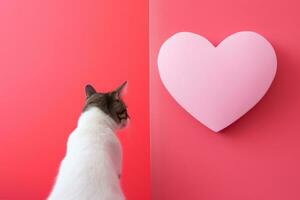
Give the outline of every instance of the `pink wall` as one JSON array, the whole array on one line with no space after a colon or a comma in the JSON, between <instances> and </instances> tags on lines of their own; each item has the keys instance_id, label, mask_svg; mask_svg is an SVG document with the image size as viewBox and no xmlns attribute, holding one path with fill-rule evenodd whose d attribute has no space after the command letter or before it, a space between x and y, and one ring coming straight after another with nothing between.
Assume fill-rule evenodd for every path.
<instances>
[{"instance_id":1,"label":"pink wall","mask_svg":"<svg viewBox=\"0 0 300 200\"><path fill-rule=\"evenodd\" d=\"M149 149L149 114L148 110L149 98L148 84L149 80L148 63L148 2L139 0L125 1L121 0L117 1L48 0L44 1L36 0L10 0L0 2L0 89L1 93L0 104L0 199L11 200L29 199L34 200L45 199L50 190L60 162L65 152L66 139L75 126L84 102L84 84L91 83L99 89L108 90L113 88L126 79L129 83L126 99L132 119L130 127L119 134L124 147L124 169L122 183L127 197L131 200L150 200Z\"/></svg>"},{"instance_id":2,"label":"pink wall","mask_svg":"<svg viewBox=\"0 0 300 200\"><path fill-rule=\"evenodd\" d=\"M207 1L191 0L186 1L182 0L175 1L169 0L150 0L150 59L151 87L150 91L151 123L151 175L152 199L159 200L215 200L219 199L228 200L280 200L284 199L295 200L300 199L300 125L299 121L300 105L300 81L300 20L299 8L300 4L298 0L254 0L250 1L232 0L211 0ZM159 47L167 38L179 31L190 31L203 35L215 44L217 44L230 34L242 30L253 30L263 35L274 45L278 58L278 71L274 82L266 96L254 109L220 134L215 134L202 125L181 108L167 92L159 78L156 59Z\"/></svg>"}]
</instances>

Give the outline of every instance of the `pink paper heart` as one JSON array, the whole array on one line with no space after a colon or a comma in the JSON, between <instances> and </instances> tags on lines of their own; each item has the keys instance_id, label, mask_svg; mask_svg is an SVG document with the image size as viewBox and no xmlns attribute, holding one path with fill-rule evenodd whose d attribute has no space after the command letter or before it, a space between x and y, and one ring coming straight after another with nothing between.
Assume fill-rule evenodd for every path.
<instances>
[{"instance_id":1,"label":"pink paper heart","mask_svg":"<svg viewBox=\"0 0 300 200\"><path fill-rule=\"evenodd\" d=\"M238 119L251 109L264 95L270 86L276 74L277 63L275 51L270 43L262 36L254 32L245 31L233 34L225 39L216 47L210 43L207 39L197 34L186 32L177 33L165 41L160 49L158 57L158 66L161 79L163 83L169 92L180 105L195 118L212 130L217 132L223 129Z\"/></svg>"}]
</instances>

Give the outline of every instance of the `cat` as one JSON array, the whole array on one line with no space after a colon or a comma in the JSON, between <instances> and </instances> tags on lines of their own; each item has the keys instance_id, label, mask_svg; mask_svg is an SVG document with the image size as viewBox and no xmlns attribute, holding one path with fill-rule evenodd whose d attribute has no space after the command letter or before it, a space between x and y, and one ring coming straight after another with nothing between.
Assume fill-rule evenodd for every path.
<instances>
[{"instance_id":1,"label":"cat","mask_svg":"<svg viewBox=\"0 0 300 200\"><path fill-rule=\"evenodd\" d=\"M120 86L111 92L103 93L98 92L90 85L85 86L86 99L83 111L78 121L77 127L69 136L67 144L67 151L65 156L61 163L56 181L50 194L47 200L124 200L125 197L121 188L119 179L121 174L122 152L121 145L116 135L116 130L125 127L129 118L126 105L122 99L122 92L127 82L125 82Z\"/></svg>"}]
</instances>

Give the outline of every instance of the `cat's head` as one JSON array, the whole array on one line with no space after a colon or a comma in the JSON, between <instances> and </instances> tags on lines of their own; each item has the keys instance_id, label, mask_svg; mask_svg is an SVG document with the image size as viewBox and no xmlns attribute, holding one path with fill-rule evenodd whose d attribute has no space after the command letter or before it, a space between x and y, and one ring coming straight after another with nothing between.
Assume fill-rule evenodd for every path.
<instances>
[{"instance_id":1,"label":"cat's head","mask_svg":"<svg viewBox=\"0 0 300 200\"><path fill-rule=\"evenodd\" d=\"M110 92L97 92L94 88L94 87L90 85L86 85L85 89L86 97L85 105L83 111L87 110L91 107L97 107L114 120L117 125L121 128L125 126L127 123L129 117L127 112L127 108L124 102L121 97L122 97L122 93L127 83L128 82L125 82L122 84L114 90Z\"/></svg>"}]
</instances>

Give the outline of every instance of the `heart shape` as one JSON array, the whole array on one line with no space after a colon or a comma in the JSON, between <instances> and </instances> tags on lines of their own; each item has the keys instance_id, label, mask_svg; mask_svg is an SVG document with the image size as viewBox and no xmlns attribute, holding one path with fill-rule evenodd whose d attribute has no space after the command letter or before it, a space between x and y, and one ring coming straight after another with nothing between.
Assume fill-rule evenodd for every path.
<instances>
[{"instance_id":1,"label":"heart shape","mask_svg":"<svg viewBox=\"0 0 300 200\"><path fill-rule=\"evenodd\" d=\"M159 50L158 61L159 74L163 83L169 92L180 105L195 118L213 131L218 132L231 124L238 119L255 106L268 90L276 74L277 65L276 54L271 44L263 37L255 32L243 31L231 35L225 39L216 47L210 43L207 39L199 35L188 32L181 32L177 33L165 41Z\"/></svg>"}]
</instances>

